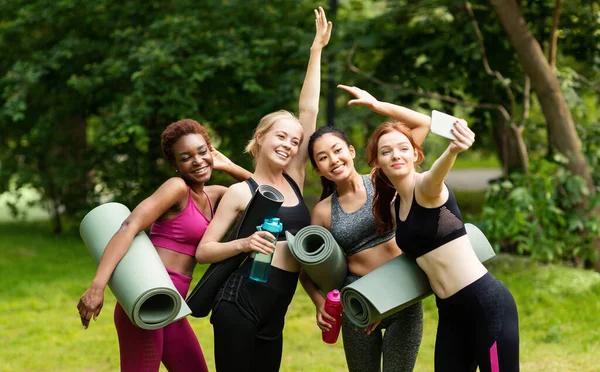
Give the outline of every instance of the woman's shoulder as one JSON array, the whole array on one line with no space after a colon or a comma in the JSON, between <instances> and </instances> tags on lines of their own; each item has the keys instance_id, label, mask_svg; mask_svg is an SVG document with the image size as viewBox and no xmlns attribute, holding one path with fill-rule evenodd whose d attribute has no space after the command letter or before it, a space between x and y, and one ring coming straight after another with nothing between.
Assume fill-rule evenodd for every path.
<instances>
[{"instance_id":1,"label":"woman's shoulder","mask_svg":"<svg viewBox=\"0 0 600 372\"><path fill-rule=\"evenodd\" d=\"M331 206L332 194L326 198L318 202L313 208L311 215L311 224L316 225L320 225L325 227L329 229L331 224L331 210L332 212Z\"/></svg>"},{"instance_id":2,"label":"woman's shoulder","mask_svg":"<svg viewBox=\"0 0 600 372\"><path fill-rule=\"evenodd\" d=\"M189 187L183 179L179 177L171 177L162 184L159 188L159 190L165 190L166 192L178 194L180 196L187 196L189 193Z\"/></svg>"}]
</instances>

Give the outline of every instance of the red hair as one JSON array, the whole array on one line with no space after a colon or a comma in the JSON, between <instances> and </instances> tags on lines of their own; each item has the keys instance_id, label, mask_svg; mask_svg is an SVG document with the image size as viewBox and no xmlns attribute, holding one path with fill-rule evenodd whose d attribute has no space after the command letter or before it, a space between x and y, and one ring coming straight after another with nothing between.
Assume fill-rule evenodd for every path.
<instances>
[{"instance_id":1,"label":"red hair","mask_svg":"<svg viewBox=\"0 0 600 372\"><path fill-rule=\"evenodd\" d=\"M375 189L373 203L373 214L377 224L377 234L380 235L393 229L394 227L394 222L392 218L390 205L393 198L396 193L396 190L389 179L380 168L375 166L378 155L378 143L381 137L386 134L395 131L399 132L406 136L414 149L417 153L417 159L414 165L419 165L424 159L424 154L420 145L415 142L410 129L406 125L396 121L386 121L377 127L369 139L366 149L367 158L369 166L373 167L373 171L371 177Z\"/></svg>"}]
</instances>

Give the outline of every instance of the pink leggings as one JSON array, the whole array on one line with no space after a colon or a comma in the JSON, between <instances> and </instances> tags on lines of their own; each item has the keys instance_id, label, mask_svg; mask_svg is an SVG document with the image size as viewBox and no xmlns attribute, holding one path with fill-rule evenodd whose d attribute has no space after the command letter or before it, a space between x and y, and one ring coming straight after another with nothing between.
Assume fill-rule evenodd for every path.
<instances>
[{"instance_id":1,"label":"pink leggings","mask_svg":"<svg viewBox=\"0 0 600 372\"><path fill-rule=\"evenodd\" d=\"M177 321L157 330L144 330L133 325L121 305L117 303L114 313L114 322L117 330L119 342L121 371L126 372L132 371L147 372L159 371L161 360L167 370L180 372L193 371L208 371L202 351L194 331L186 318ZM185 298L191 282L192 278L171 270L166 269L179 293Z\"/></svg>"}]
</instances>

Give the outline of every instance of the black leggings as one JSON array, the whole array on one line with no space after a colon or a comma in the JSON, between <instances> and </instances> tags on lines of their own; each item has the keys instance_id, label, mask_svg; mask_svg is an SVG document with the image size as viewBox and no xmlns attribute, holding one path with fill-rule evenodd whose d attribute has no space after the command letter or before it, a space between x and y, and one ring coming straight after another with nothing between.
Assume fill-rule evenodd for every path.
<instances>
[{"instance_id":1,"label":"black leggings","mask_svg":"<svg viewBox=\"0 0 600 372\"><path fill-rule=\"evenodd\" d=\"M251 280L248 276L253 261L250 257L228 280L220 290L212 310L211 320L214 332L214 349L216 369L220 372L269 371L279 371L282 355L284 318L295 291L297 283L298 274L271 267L268 281L264 284Z\"/></svg>"},{"instance_id":2,"label":"black leggings","mask_svg":"<svg viewBox=\"0 0 600 372\"><path fill-rule=\"evenodd\" d=\"M447 299L436 298L439 316L439 321L435 349L435 372L446 371L459 372L466 371L476 371L478 365L480 372L508 372L519 371L519 336L517 307L511 294L506 287L488 272L483 276Z\"/></svg>"}]
</instances>

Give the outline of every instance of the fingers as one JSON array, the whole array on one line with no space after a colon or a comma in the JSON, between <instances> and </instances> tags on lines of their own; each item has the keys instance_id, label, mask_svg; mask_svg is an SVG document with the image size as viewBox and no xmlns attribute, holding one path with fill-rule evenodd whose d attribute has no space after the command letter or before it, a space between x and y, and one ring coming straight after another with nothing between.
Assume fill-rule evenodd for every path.
<instances>
[{"instance_id":1,"label":"fingers","mask_svg":"<svg viewBox=\"0 0 600 372\"><path fill-rule=\"evenodd\" d=\"M474 142L475 138L475 134L468 127L465 120L460 120L454 123L454 128L452 128L452 132L458 140L452 141L459 147L465 150L472 146Z\"/></svg>"},{"instance_id":2,"label":"fingers","mask_svg":"<svg viewBox=\"0 0 600 372\"><path fill-rule=\"evenodd\" d=\"M319 7L319 12L321 16L321 21L323 28L326 28L328 24L328 22L323 8L321 7Z\"/></svg>"},{"instance_id":3,"label":"fingers","mask_svg":"<svg viewBox=\"0 0 600 372\"><path fill-rule=\"evenodd\" d=\"M317 315L317 324L321 331L327 331L331 330L332 326L331 324L323 319L323 312L318 312Z\"/></svg>"},{"instance_id":4,"label":"fingers","mask_svg":"<svg viewBox=\"0 0 600 372\"><path fill-rule=\"evenodd\" d=\"M94 321L96 321L102 309L102 305L98 307L98 309L94 312L93 317Z\"/></svg>"},{"instance_id":5,"label":"fingers","mask_svg":"<svg viewBox=\"0 0 600 372\"><path fill-rule=\"evenodd\" d=\"M84 328L87 329L89 325L90 320L92 315L92 313L88 311L84 311L84 312L80 314L81 321Z\"/></svg>"},{"instance_id":6,"label":"fingers","mask_svg":"<svg viewBox=\"0 0 600 372\"><path fill-rule=\"evenodd\" d=\"M355 86L350 87L350 86L343 85L339 84L341 85L336 86L340 89L344 90L358 98L360 97L361 89Z\"/></svg>"},{"instance_id":7,"label":"fingers","mask_svg":"<svg viewBox=\"0 0 600 372\"><path fill-rule=\"evenodd\" d=\"M268 255L272 254L275 248L275 245L269 241L264 238L270 239L274 241L275 237L267 231L260 231L254 233L250 238L248 244L249 248L254 251Z\"/></svg>"}]
</instances>

